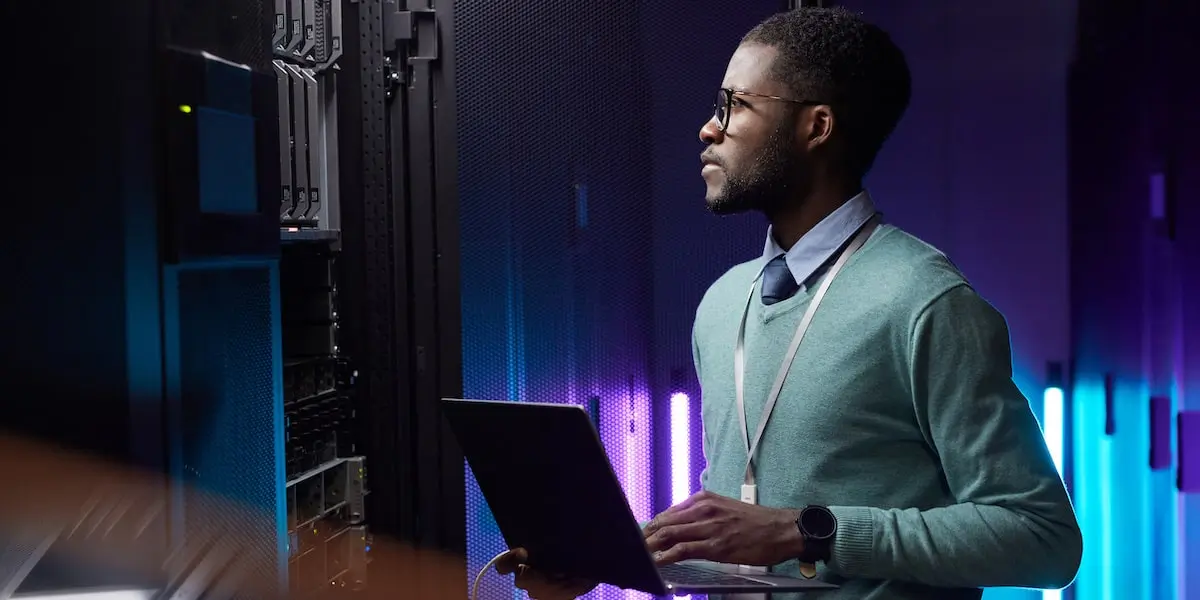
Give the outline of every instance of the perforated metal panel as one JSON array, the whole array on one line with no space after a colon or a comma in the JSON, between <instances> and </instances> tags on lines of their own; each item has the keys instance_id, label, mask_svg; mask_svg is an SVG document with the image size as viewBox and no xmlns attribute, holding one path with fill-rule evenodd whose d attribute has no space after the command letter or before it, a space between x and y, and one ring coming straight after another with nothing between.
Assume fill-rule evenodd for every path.
<instances>
[{"instance_id":1,"label":"perforated metal panel","mask_svg":"<svg viewBox=\"0 0 1200 600\"><path fill-rule=\"evenodd\" d=\"M313 51L314 57L319 61L325 61L328 57L328 50L327 46L328 34L327 29L328 25L328 16L329 4L328 0L321 0L314 3L315 10L313 20L316 44Z\"/></svg>"},{"instance_id":2,"label":"perforated metal panel","mask_svg":"<svg viewBox=\"0 0 1200 600\"><path fill-rule=\"evenodd\" d=\"M652 509L647 331L650 325L650 257L644 247L651 231L645 210L650 182L650 147L637 137L614 135L614 128L633 132L647 128L648 105L629 101L629 94L647 86L638 39L639 19L628 7L598 3L457 2L455 30L462 265L464 387L467 397L586 404L592 396L598 399L602 437L638 518L648 518ZM472 574L505 545L472 478L468 477L468 563ZM482 598L512 598L511 583L493 577ZM620 592L600 589L591 598L626 597Z\"/></svg>"},{"instance_id":3,"label":"perforated metal panel","mask_svg":"<svg viewBox=\"0 0 1200 600\"><path fill-rule=\"evenodd\" d=\"M186 486L209 495L188 494L182 509L185 532L200 532L216 530L235 532L222 542L254 564L242 565L255 574L269 580L282 562L283 526L283 489L282 396L277 267L272 263L189 269L177 273L178 331L179 447L177 467ZM207 497L230 501L263 515L252 527L242 522L221 523L224 513L218 506L207 506Z\"/></svg>"},{"instance_id":4,"label":"perforated metal panel","mask_svg":"<svg viewBox=\"0 0 1200 600\"><path fill-rule=\"evenodd\" d=\"M732 7L726 2L549 3L527 0L456 2L454 23L459 204L461 210L464 390L467 397L597 405L602 438L637 517L643 521L670 502L670 472L655 472L654 465L686 464L693 491L698 485L699 428L691 438L694 459L652 456L670 448L669 397L680 390L698 398L691 372L690 320L705 288L721 271L761 250L761 219L719 220L704 211L697 131L712 112L711 99L738 39L757 22L786 4L775 0L757 0ZM467 474L469 574L473 574L505 545L473 478ZM514 598L510 582L494 576L486 578L482 598ZM640 595L600 588L591 598L626 598Z\"/></svg>"}]
</instances>

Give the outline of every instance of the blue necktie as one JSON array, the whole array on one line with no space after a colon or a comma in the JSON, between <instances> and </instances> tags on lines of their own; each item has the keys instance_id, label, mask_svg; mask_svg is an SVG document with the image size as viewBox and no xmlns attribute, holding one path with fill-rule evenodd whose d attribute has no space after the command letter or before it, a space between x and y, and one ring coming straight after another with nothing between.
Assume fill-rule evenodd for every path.
<instances>
[{"instance_id":1,"label":"blue necktie","mask_svg":"<svg viewBox=\"0 0 1200 600\"><path fill-rule=\"evenodd\" d=\"M790 298L798 291L799 287L786 263L785 255L779 255L768 263L764 269L762 281L762 300L765 305L770 305Z\"/></svg>"}]
</instances>

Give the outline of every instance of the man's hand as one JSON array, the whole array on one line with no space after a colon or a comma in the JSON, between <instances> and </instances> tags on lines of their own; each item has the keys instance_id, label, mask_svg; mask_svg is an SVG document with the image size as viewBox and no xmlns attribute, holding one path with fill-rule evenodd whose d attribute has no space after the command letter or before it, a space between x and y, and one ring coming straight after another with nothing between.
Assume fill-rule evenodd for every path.
<instances>
[{"instance_id":1,"label":"man's hand","mask_svg":"<svg viewBox=\"0 0 1200 600\"><path fill-rule=\"evenodd\" d=\"M800 511L757 506L704 491L698 493L655 517L644 529L647 544L659 566L691 559L700 559L724 563L759 566L771 566L799 556L805 547L795 523Z\"/></svg>"},{"instance_id":2,"label":"man's hand","mask_svg":"<svg viewBox=\"0 0 1200 600\"><path fill-rule=\"evenodd\" d=\"M528 552L522 548L512 550L507 556L496 564L496 571L502 575L515 574L515 587L526 591L529 597L534 600L573 600L591 591L597 584L593 582L541 573L528 566Z\"/></svg>"}]
</instances>

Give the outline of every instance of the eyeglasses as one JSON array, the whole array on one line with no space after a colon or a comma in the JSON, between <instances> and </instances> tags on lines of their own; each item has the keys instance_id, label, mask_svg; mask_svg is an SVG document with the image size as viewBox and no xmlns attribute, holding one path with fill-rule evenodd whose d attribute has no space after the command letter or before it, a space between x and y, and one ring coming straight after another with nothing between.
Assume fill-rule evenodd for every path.
<instances>
[{"instance_id":1,"label":"eyeglasses","mask_svg":"<svg viewBox=\"0 0 1200 600\"><path fill-rule=\"evenodd\" d=\"M720 130L724 132L728 124L735 96L744 96L774 100L805 106L814 106L828 103L822 102L790 99L778 96L754 93L726 88L722 88L718 90L714 110L714 117Z\"/></svg>"}]
</instances>

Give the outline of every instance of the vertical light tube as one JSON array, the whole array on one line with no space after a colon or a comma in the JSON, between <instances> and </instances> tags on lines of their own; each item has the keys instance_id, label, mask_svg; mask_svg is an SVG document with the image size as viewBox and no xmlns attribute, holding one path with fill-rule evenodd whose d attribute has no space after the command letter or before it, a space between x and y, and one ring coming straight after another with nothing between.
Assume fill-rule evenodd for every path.
<instances>
[{"instance_id":1,"label":"vertical light tube","mask_svg":"<svg viewBox=\"0 0 1200 600\"><path fill-rule=\"evenodd\" d=\"M689 396L681 391L671 395L670 403L671 461L671 490L672 506L679 503L691 496L691 475L690 468L691 446L690 426L691 418L691 405ZM691 600L690 595L677 600Z\"/></svg>"},{"instance_id":2,"label":"vertical light tube","mask_svg":"<svg viewBox=\"0 0 1200 600\"><path fill-rule=\"evenodd\" d=\"M1102 600L1115 600L1115 575L1119 566L1115 564L1113 542L1113 516L1112 505L1114 497L1113 466L1113 439L1106 434L1099 442L1097 471L1100 479L1099 492L1100 517L1099 524L1101 529L1100 550L1101 555L1100 564Z\"/></svg>"},{"instance_id":3,"label":"vertical light tube","mask_svg":"<svg viewBox=\"0 0 1200 600\"><path fill-rule=\"evenodd\" d=\"M1119 566L1115 562L1113 539L1114 465L1113 445L1117 429L1117 396L1118 392L1116 378L1113 373L1106 373L1104 377L1103 403L1104 409L1103 434L1100 438L1097 451L1097 465L1100 514L1098 525L1100 529L1100 570L1101 600L1114 600Z\"/></svg>"},{"instance_id":4,"label":"vertical light tube","mask_svg":"<svg viewBox=\"0 0 1200 600\"><path fill-rule=\"evenodd\" d=\"M690 455L691 451L690 428L690 399L688 395L680 392L672 395L670 404L671 476L671 491L672 505L680 503L691 495Z\"/></svg>"},{"instance_id":5,"label":"vertical light tube","mask_svg":"<svg viewBox=\"0 0 1200 600\"><path fill-rule=\"evenodd\" d=\"M1063 477L1065 424L1065 395L1063 389L1057 385L1050 385L1043 390L1043 411L1042 426L1044 438L1051 457L1060 477ZM1062 600L1062 590L1043 590L1043 600Z\"/></svg>"},{"instance_id":6,"label":"vertical light tube","mask_svg":"<svg viewBox=\"0 0 1200 600\"><path fill-rule=\"evenodd\" d=\"M1064 392L1061 387L1054 386L1045 388L1043 395L1043 434L1052 459L1060 476L1063 476L1065 417L1065 401Z\"/></svg>"}]
</instances>

